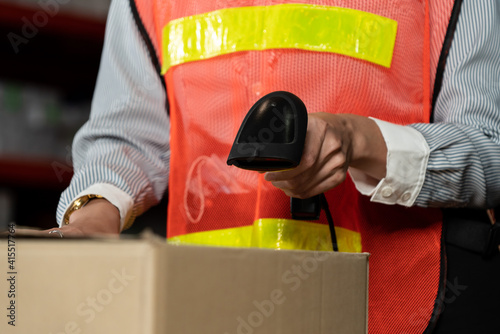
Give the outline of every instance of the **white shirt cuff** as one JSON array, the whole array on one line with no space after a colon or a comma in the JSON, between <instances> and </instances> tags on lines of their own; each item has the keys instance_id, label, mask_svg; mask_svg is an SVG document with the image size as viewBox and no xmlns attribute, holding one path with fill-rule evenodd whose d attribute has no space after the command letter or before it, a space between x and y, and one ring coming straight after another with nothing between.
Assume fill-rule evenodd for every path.
<instances>
[{"instance_id":1,"label":"white shirt cuff","mask_svg":"<svg viewBox=\"0 0 500 334\"><path fill-rule=\"evenodd\" d=\"M421 133L410 127L398 125L372 118L379 127L386 143L388 151L387 156L386 177L380 180L375 179L367 175L363 171L351 167L349 170L351 177L358 191L364 195L371 196L371 201L387 204L397 204L405 206L412 206L414 203L423 185L430 152L427 142Z\"/></svg>"},{"instance_id":2,"label":"white shirt cuff","mask_svg":"<svg viewBox=\"0 0 500 334\"><path fill-rule=\"evenodd\" d=\"M101 195L118 209L120 213L120 231L124 230L124 226L130 226L131 222L134 218L132 214L133 208L133 201L132 197L122 190L115 186L111 184L103 183L99 183L91 186L87 188L78 194L75 198L76 199L86 195L92 194L97 195ZM66 213L72 203L71 201L65 211ZM60 226L63 224L60 222Z\"/></svg>"}]
</instances>

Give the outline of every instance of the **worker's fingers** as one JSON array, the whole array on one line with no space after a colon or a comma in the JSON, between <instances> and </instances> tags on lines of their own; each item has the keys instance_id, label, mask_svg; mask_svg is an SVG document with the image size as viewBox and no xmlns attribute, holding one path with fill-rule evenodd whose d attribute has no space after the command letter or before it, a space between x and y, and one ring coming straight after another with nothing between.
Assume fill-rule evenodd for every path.
<instances>
[{"instance_id":1,"label":"worker's fingers","mask_svg":"<svg viewBox=\"0 0 500 334\"><path fill-rule=\"evenodd\" d=\"M319 161L321 153L326 129L326 125L313 118L311 118L309 122L301 160L297 167L289 170L266 173L265 178L268 181L302 180L302 182L306 181L310 176L310 172Z\"/></svg>"},{"instance_id":2,"label":"worker's fingers","mask_svg":"<svg viewBox=\"0 0 500 334\"><path fill-rule=\"evenodd\" d=\"M118 238L120 234L114 233L107 233L102 231L89 228L88 224L80 224L76 223L74 224L66 225L60 228L55 228L42 231L38 231L44 234L43 236L62 239L67 238L95 237Z\"/></svg>"},{"instance_id":3,"label":"worker's fingers","mask_svg":"<svg viewBox=\"0 0 500 334\"><path fill-rule=\"evenodd\" d=\"M281 189L289 196L300 198L307 198L319 194L336 186L342 182L345 178L349 164L350 156L350 145L349 138L345 138L342 127L334 127L320 117L316 118L314 114L311 115L303 154L301 162L296 169L287 171L268 173L266 175L266 180L271 181L273 185Z\"/></svg>"},{"instance_id":4,"label":"worker's fingers","mask_svg":"<svg viewBox=\"0 0 500 334\"><path fill-rule=\"evenodd\" d=\"M118 234L103 233L100 231L93 230L88 227L87 224L83 224L75 223L76 224L65 225L60 228L53 228L45 230L20 229L16 231L17 236L21 236L40 237L45 238L47 237L56 239L73 238L79 238L87 236L98 237L117 237Z\"/></svg>"},{"instance_id":5,"label":"worker's fingers","mask_svg":"<svg viewBox=\"0 0 500 334\"><path fill-rule=\"evenodd\" d=\"M346 176L346 169L344 165L338 161L345 161L337 155L324 164L320 170L316 171L313 177L306 182L294 182L297 180L285 181L281 181L271 182L274 186L283 190L289 197L304 198L308 198L320 194L337 186L345 180Z\"/></svg>"},{"instance_id":6,"label":"worker's fingers","mask_svg":"<svg viewBox=\"0 0 500 334\"><path fill-rule=\"evenodd\" d=\"M83 237L83 231L76 226L72 226L68 225L61 228L53 228L45 230L32 229L26 228L16 229L16 235L18 236L47 238L47 237L60 239L66 237Z\"/></svg>"},{"instance_id":7,"label":"worker's fingers","mask_svg":"<svg viewBox=\"0 0 500 334\"><path fill-rule=\"evenodd\" d=\"M83 237L84 233L82 229L77 224L75 225L65 225L60 228L55 228L44 231L46 233L51 237L56 238L72 238Z\"/></svg>"}]
</instances>

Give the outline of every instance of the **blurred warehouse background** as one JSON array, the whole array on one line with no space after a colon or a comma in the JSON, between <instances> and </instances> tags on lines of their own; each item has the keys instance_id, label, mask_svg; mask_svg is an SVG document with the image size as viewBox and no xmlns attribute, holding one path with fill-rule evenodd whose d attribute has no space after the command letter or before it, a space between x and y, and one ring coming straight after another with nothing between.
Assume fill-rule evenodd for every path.
<instances>
[{"instance_id":1,"label":"blurred warehouse background","mask_svg":"<svg viewBox=\"0 0 500 334\"><path fill-rule=\"evenodd\" d=\"M55 213L60 194L69 183L72 174L71 145L74 134L89 116L91 100L98 71L104 36L106 18L110 0L0 0L0 100L0 229L6 227L8 222L15 221L18 225L41 228L55 227ZM165 235L166 205L166 201L140 218L129 233L135 233L149 226L158 234Z\"/></svg>"}]
</instances>

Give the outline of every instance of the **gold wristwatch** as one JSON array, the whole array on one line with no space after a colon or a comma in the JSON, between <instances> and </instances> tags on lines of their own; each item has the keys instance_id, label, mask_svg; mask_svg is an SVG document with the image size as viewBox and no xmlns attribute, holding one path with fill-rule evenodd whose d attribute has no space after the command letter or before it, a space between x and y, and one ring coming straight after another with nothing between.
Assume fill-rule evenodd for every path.
<instances>
[{"instance_id":1,"label":"gold wristwatch","mask_svg":"<svg viewBox=\"0 0 500 334\"><path fill-rule=\"evenodd\" d=\"M104 198L103 196L92 194L88 194L90 195L85 195L81 197L80 197L74 201L66 212L64 216L64 220L63 220L65 225L69 224L69 219L71 214L80 209L84 207L89 202L94 199L100 199Z\"/></svg>"}]
</instances>

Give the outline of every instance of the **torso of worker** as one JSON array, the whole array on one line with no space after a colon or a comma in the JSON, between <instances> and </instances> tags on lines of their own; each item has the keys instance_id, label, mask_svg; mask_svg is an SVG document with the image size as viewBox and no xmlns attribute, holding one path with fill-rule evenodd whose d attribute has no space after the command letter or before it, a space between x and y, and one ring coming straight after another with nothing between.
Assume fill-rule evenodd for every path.
<instances>
[{"instance_id":1,"label":"torso of worker","mask_svg":"<svg viewBox=\"0 0 500 334\"><path fill-rule=\"evenodd\" d=\"M252 105L262 96L273 91L289 91L302 99L310 112L349 113L372 117L398 124L423 123L429 121L431 95L437 63L452 7L453 1L429 5L427 1L244 1L137 1L135 6L160 63L166 85L171 123L168 237L248 226L261 219L289 218L289 199L282 192L263 180L263 175L226 166L225 162L242 120ZM437 210L384 205L370 202L369 198L359 194L348 178L342 185L326 193L334 221L347 236L356 236L360 245L356 250L370 252L370 332L383 333L389 331L416 333L423 332L431 316L438 289L440 266L441 215ZM401 196L403 201L406 194L394 194L389 187L386 196ZM401 305L405 301L413 301L412 305ZM407 321L416 314L417 321ZM272 136L271 130L261 135Z\"/></svg>"}]
</instances>

